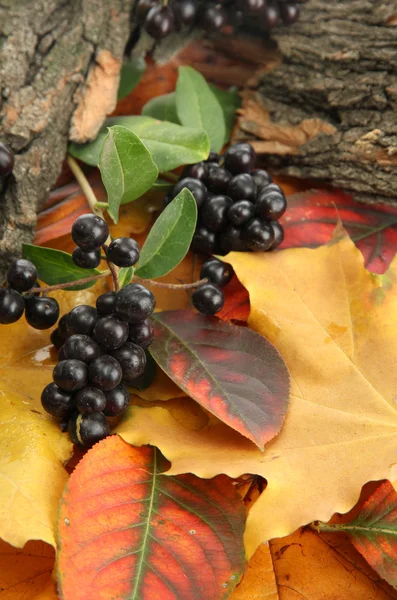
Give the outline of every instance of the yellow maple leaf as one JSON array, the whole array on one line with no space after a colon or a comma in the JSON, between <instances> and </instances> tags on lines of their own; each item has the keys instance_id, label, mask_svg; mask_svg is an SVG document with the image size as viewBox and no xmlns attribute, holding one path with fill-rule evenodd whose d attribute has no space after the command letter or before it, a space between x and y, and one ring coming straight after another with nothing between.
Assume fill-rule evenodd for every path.
<instances>
[{"instance_id":1,"label":"yellow maple leaf","mask_svg":"<svg viewBox=\"0 0 397 600\"><path fill-rule=\"evenodd\" d=\"M252 508L248 517L246 535L247 552L250 557L261 542L286 535L314 520L328 521L335 512L347 513L357 501L362 485L368 481L390 478L397 453L397 415L396 408L397 372L397 332L397 261L384 276L374 275L365 270L362 257L350 239L339 232L339 239L317 249L293 249L270 254L231 253L227 258L250 293L251 308L250 325L274 343L289 367L292 385L291 404L281 433L267 445L263 454L235 432L213 418L201 429L185 427L181 418L177 421L166 408L130 408L129 416L119 427L119 433L130 443L150 443L158 446L172 464L171 474L192 472L201 477L210 477L223 472L234 478L244 473L256 473L267 479L268 485Z\"/></svg>"}]
</instances>

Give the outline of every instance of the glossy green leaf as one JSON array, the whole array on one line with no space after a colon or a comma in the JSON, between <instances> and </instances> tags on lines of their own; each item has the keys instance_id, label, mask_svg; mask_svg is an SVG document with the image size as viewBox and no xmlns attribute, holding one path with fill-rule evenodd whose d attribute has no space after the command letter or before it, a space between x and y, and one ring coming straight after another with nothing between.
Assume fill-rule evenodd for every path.
<instances>
[{"instance_id":1,"label":"glossy green leaf","mask_svg":"<svg viewBox=\"0 0 397 600\"><path fill-rule=\"evenodd\" d=\"M149 152L138 136L125 127L115 125L109 129L102 146L99 157L99 166L103 182L107 191L109 206L107 210L114 222L118 222L119 206L137 199L147 191L157 179L158 171Z\"/></svg>"},{"instance_id":2,"label":"glossy green leaf","mask_svg":"<svg viewBox=\"0 0 397 600\"><path fill-rule=\"evenodd\" d=\"M133 276L134 272L134 271L133 267L124 267L119 270L118 275L118 279L120 287L121 288L122 288L128 284L131 280Z\"/></svg>"},{"instance_id":3,"label":"glossy green leaf","mask_svg":"<svg viewBox=\"0 0 397 600\"><path fill-rule=\"evenodd\" d=\"M146 69L146 62L141 56L140 58L136 58L129 61L122 66L120 76L120 80L118 92L118 100L119 100L129 95L129 94L136 86L139 82L143 75Z\"/></svg>"},{"instance_id":4,"label":"glossy green leaf","mask_svg":"<svg viewBox=\"0 0 397 600\"><path fill-rule=\"evenodd\" d=\"M176 88L176 105L178 118L183 125L196 127L204 129L208 135L212 149L219 152L223 146L226 134L226 129L225 120L222 108L215 95L202 75L191 67L185 66L179 68L179 75Z\"/></svg>"},{"instance_id":5,"label":"glossy green leaf","mask_svg":"<svg viewBox=\"0 0 397 600\"><path fill-rule=\"evenodd\" d=\"M222 108L225 122L225 136L224 143L227 143L230 139L236 120L236 112L241 106L241 99L237 89L223 90L212 84L208 85L216 97Z\"/></svg>"},{"instance_id":6,"label":"glossy green leaf","mask_svg":"<svg viewBox=\"0 0 397 600\"><path fill-rule=\"evenodd\" d=\"M194 129L190 127L186 127L165 121L160 121L147 116L122 116L109 118L94 141L84 145L70 144L69 149L70 154L88 164L98 166L99 153L108 127L116 125L124 126L139 137L151 154L152 158L160 172L171 170L182 165L195 163L207 159L210 149L210 144L207 134L201 129Z\"/></svg>"},{"instance_id":7,"label":"glossy green leaf","mask_svg":"<svg viewBox=\"0 0 397 600\"><path fill-rule=\"evenodd\" d=\"M62 283L71 282L97 275L101 272L96 269L84 269L75 265L71 255L63 251L27 244L23 244L22 249L23 258L30 260L36 267L39 279L48 285L54 285ZM91 287L97 282L95 280L87 283L67 288L68 291L79 290Z\"/></svg>"},{"instance_id":8,"label":"glossy green leaf","mask_svg":"<svg viewBox=\"0 0 397 600\"><path fill-rule=\"evenodd\" d=\"M188 252L195 229L197 218L197 205L192 193L185 187L159 216L151 230L142 249L139 262L136 271L137 276L145 278L154 278L166 275L180 263Z\"/></svg>"},{"instance_id":9,"label":"glossy green leaf","mask_svg":"<svg viewBox=\"0 0 397 600\"><path fill-rule=\"evenodd\" d=\"M176 105L176 96L175 91L171 93L162 95L153 98L146 103L142 110L142 115L149 116L162 121L168 121L174 123L181 124L177 114Z\"/></svg>"}]
</instances>

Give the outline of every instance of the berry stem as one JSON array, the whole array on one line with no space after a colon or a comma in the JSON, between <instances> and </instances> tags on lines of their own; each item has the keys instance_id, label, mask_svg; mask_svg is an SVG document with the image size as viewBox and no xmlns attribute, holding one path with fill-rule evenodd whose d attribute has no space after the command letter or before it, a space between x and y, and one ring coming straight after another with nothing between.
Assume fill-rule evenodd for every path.
<instances>
[{"instance_id":1,"label":"berry stem","mask_svg":"<svg viewBox=\"0 0 397 600\"><path fill-rule=\"evenodd\" d=\"M81 188L86 198L90 208L91 212L103 218L103 213L101 209L98 205L98 201L92 188L90 184L82 170L77 162L72 156L68 155L67 158L67 162L69 166Z\"/></svg>"},{"instance_id":2,"label":"berry stem","mask_svg":"<svg viewBox=\"0 0 397 600\"><path fill-rule=\"evenodd\" d=\"M179 181L179 176L174 173L170 171L168 171L161 173L160 176L170 181L175 182L175 183Z\"/></svg>"},{"instance_id":3,"label":"berry stem","mask_svg":"<svg viewBox=\"0 0 397 600\"><path fill-rule=\"evenodd\" d=\"M109 260L108 255L108 247L105 243L102 247L104 251L106 258L107 263L112 277L114 289L114 291L118 292L120 288L120 286L118 276L118 270L116 266Z\"/></svg>"},{"instance_id":4,"label":"berry stem","mask_svg":"<svg viewBox=\"0 0 397 600\"><path fill-rule=\"evenodd\" d=\"M29 294L34 293L45 293L62 289L66 289L70 287L73 287L77 285L81 285L105 277L109 276L111 273L110 269L100 273L96 275L73 281L57 284L52 286L42 287L35 287L29 290Z\"/></svg>"},{"instance_id":5,"label":"berry stem","mask_svg":"<svg viewBox=\"0 0 397 600\"><path fill-rule=\"evenodd\" d=\"M208 278L204 278L192 283L186 284L172 284L163 282L153 281L155 280L141 278L134 276L132 281L149 284L155 286L178 290L185 289L193 289L199 287L200 285L208 282Z\"/></svg>"},{"instance_id":6,"label":"berry stem","mask_svg":"<svg viewBox=\"0 0 397 600\"><path fill-rule=\"evenodd\" d=\"M99 208L103 208L107 209L109 207L109 203L97 201L96 203L96 207Z\"/></svg>"}]
</instances>

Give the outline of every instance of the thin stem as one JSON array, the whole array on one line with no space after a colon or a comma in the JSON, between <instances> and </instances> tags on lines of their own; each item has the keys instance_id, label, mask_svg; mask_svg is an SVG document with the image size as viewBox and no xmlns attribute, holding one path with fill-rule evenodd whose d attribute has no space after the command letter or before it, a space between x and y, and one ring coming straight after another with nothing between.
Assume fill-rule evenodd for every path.
<instances>
[{"instance_id":1,"label":"thin stem","mask_svg":"<svg viewBox=\"0 0 397 600\"><path fill-rule=\"evenodd\" d=\"M96 206L98 208L103 208L107 209L109 207L109 203L97 201Z\"/></svg>"},{"instance_id":2,"label":"thin stem","mask_svg":"<svg viewBox=\"0 0 397 600\"><path fill-rule=\"evenodd\" d=\"M155 286L178 290L185 289L192 289L196 288L202 284L207 283L209 279L204 278L192 283L186 284L172 284L163 282L159 282L149 279L141 278L134 276L133 280L140 283L144 283L149 284Z\"/></svg>"},{"instance_id":3,"label":"thin stem","mask_svg":"<svg viewBox=\"0 0 397 600\"><path fill-rule=\"evenodd\" d=\"M67 282L45 287L35 287L30 290L29 289L29 293L45 293L58 290L60 289L64 289L91 282L110 275L112 271L108 270L100 273L100 274L88 277L78 280Z\"/></svg>"},{"instance_id":4,"label":"thin stem","mask_svg":"<svg viewBox=\"0 0 397 600\"><path fill-rule=\"evenodd\" d=\"M170 171L167 171L162 173L161 172L160 176L173 182L177 182L179 180L179 176L176 174Z\"/></svg>"},{"instance_id":5,"label":"thin stem","mask_svg":"<svg viewBox=\"0 0 397 600\"><path fill-rule=\"evenodd\" d=\"M109 260L108 255L108 247L105 243L102 247L106 256L107 263L112 277L114 289L117 293L118 292L120 288L118 276L118 270L116 266Z\"/></svg>"},{"instance_id":6,"label":"thin stem","mask_svg":"<svg viewBox=\"0 0 397 600\"><path fill-rule=\"evenodd\" d=\"M89 205L91 211L95 214L103 218L103 214L102 210L98 206L98 201L92 188L90 184L82 170L77 162L72 156L68 155L67 160L68 164L81 188L86 198Z\"/></svg>"}]
</instances>

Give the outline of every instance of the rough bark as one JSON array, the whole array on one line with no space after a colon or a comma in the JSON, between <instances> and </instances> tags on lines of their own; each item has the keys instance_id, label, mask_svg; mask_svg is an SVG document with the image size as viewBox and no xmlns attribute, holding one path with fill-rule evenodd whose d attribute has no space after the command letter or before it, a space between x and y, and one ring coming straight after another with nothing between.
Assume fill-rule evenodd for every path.
<instances>
[{"instance_id":1,"label":"rough bark","mask_svg":"<svg viewBox=\"0 0 397 600\"><path fill-rule=\"evenodd\" d=\"M54 184L61 169L69 137L81 141L93 137L107 115L115 106L120 66L125 46L130 34L130 17L133 0L5 0L0 1L0 139L10 145L16 155L14 170L0 193L0 272L20 250L21 243L32 239L36 218L36 210Z\"/></svg>"},{"instance_id":2,"label":"rough bark","mask_svg":"<svg viewBox=\"0 0 397 600\"><path fill-rule=\"evenodd\" d=\"M289 29L284 28L274 33L283 57L283 62L278 68L264 75L256 89L246 93L236 138L252 139L264 162L280 173L306 179L316 179L351 192L357 199L373 202L394 202L397 198L397 0L310 0L304 7L299 22Z\"/></svg>"}]
</instances>

